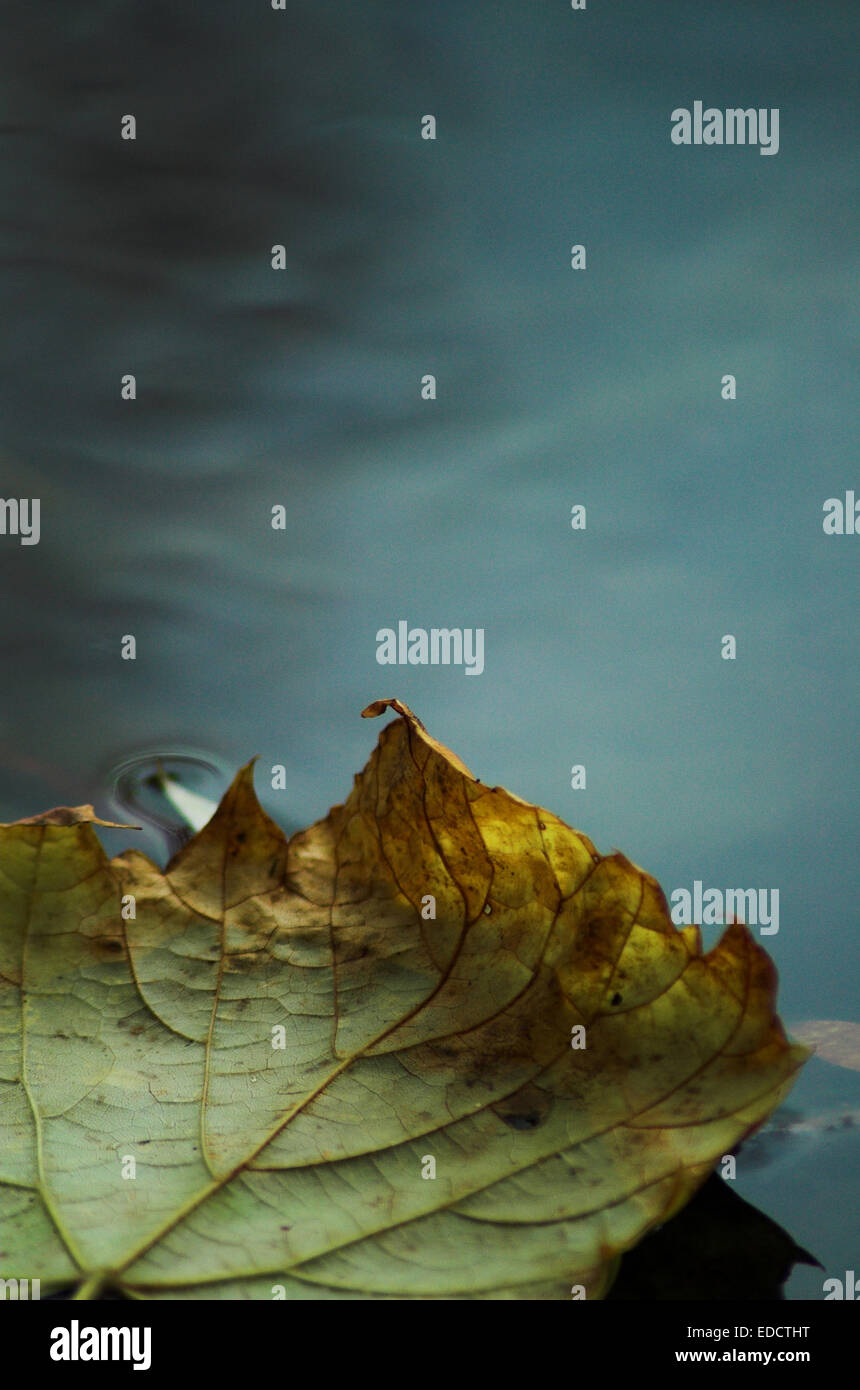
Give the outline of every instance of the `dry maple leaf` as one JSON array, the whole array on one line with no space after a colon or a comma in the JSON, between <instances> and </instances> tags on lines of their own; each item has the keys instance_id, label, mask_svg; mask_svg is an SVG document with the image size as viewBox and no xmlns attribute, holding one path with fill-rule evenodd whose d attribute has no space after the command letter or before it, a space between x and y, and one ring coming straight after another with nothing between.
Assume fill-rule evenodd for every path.
<instances>
[{"instance_id":1,"label":"dry maple leaf","mask_svg":"<svg viewBox=\"0 0 860 1390\"><path fill-rule=\"evenodd\" d=\"M398 701L372 704L365 715L396 711L345 804L288 841L255 801L250 765L240 771L212 819L162 870L135 850L108 861L91 827L92 807L64 808L0 830L0 1277L41 1278L43 1291L75 1284L81 1297L112 1289L140 1298L569 1298L573 1287L593 1299L606 1292L621 1253L682 1206L725 1154L781 1102L807 1052L789 1044L774 1012L775 968L745 927L733 925L706 956L696 927L675 928L658 883L619 853L601 857L585 835L502 789L483 786Z\"/></svg>"}]
</instances>

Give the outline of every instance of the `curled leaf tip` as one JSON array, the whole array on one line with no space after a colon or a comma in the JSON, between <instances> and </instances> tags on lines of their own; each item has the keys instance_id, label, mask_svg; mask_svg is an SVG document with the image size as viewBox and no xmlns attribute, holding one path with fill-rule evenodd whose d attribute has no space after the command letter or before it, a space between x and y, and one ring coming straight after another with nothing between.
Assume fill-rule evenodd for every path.
<instances>
[{"instance_id":1,"label":"curled leaf tip","mask_svg":"<svg viewBox=\"0 0 860 1390\"><path fill-rule=\"evenodd\" d=\"M422 721L418 717L405 703L396 698L387 698L372 702L362 712L362 718L375 718L389 708L398 714L428 748L441 755L456 770L474 782L478 781L459 757L451 750L430 735ZM393 725L384 729L382 737L392 728L397 727Z\"/></svg>"},{"instance_id":2,"label":"curled leaf tip","mask_svg":"<svg viewBox=\"0 0 860 1390\"><path fill-rule=\"evenodd\" d=\"M371 702L362 712L361 718L374 718L379 716L389 708L417 727L423 729L423 723L405 703L396 698L384 698Z\"/></svg>"}]
</instances>

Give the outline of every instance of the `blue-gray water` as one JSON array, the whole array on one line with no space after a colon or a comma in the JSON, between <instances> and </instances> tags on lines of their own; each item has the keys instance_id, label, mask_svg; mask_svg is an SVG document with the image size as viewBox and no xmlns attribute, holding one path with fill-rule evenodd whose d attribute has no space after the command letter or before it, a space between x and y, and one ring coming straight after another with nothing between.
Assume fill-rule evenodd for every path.
<instances>
[{"instance_id":1,"label":"blue-gray water","mask_svg":"<svg viewBox=\"0 0 860 1390\"><path fill-rule=\"evenodd\" d=\"M671 889L704 885L779 889L780 932L762 939L779 967L782 1018L857 1018L857 536L823 534L822 503L860 485L849 437L856 407L856 112L851 83L858 33L856 6L595 4L576 14L563 4L293 0L286 14L243 2L101 3L4 8L2 30L0 437L1 496L41 498L40 544L0 536L2 695L0 702L0 815L5 820L91 799L104 814L116 767L143 750L196 751L228 770L258 753L260 797L284 826L304 825L344 798L380 731L358 715L371 699L396 694L481 778L551 808L607 851L617 846ZM856 1131L785 1142L780 1159L738 1177L738 1191L776 1218L827 1267L794 1275L789 1297L821 1297L821 1280L857 1266L856 1234L843 1217L858 1176ZM375 632L402 619L417 627L483 627L486 670L377 665ZM710 106L780 109L780 150L672 145L669 114L700 99ZM858 1105L858 1074L811 1062L790 1101L809 1115ZM265 770L284 763L287 791L268 791ZM138 400L119 401L120 377L137 375ZM123 114L136 114L137 142L119 140ZM571 244L586 244L587 270L570 270ZM571 531L571 505L587 505L587 531ZM137 661L120 660L122 635L136 635ZM723 374L737 375L737 400L720 399ZM588 790L572 791L570 768L586 765ZM720 659L724 633L737 636L737 661ZM439 122L435 143L419 138L426 112ZM287 270L270 269L273 244L287 246ZM425 372L438 378L436 401L419 396ZM287 507L286 531L269 525L277 503ZM107 834L112 853L133 839Z\"/></svg>"}]
</instances>

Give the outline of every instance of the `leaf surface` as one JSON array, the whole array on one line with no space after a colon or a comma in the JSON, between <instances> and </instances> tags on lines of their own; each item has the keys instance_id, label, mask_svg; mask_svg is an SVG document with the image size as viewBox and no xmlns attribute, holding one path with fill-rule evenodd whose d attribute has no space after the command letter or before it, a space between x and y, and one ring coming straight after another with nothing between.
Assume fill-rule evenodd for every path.
<instances>
[{"instance_id":1,"label":"leaf surface","mask_svg":"<svg viewBox=\"0 0 860 1390\"><path fill-rule=\"evenodd\" d=\"M136 850L108 861L94 833L92 807L64 808L0 829L0 1277L41 1278L43 1291L74 1284L86 1295L113 1288L131 1296L178 1298L568 1298L576 1285L591 1299L607 1292L622 1252L683 1206L716 1164L783 1100L808 1052L789 1043L775 1015L775 968L745 926L732 925L706 956L696 927L675 928L659 884L620 853L601 857L587 837L503 789L484 786L399 701L378 701L364 713L396 712L344 805L288 841L255 801L251 765L241 769L214 816L162 871Z\"/></svg>"},{"instance_id":2,"label":"leaf surface","mask_svg":"<svg viewBox=\"0 0 860 1390\"><path fill-rule=\"evenodd\" d=\"M817 1056L834 1065L853 1070L860 1070L860 1023L848 1020L818 1019L803 1022L793 1026L792 1031L802 1042L813 1048Z\"/></svg>"}]
</instances>

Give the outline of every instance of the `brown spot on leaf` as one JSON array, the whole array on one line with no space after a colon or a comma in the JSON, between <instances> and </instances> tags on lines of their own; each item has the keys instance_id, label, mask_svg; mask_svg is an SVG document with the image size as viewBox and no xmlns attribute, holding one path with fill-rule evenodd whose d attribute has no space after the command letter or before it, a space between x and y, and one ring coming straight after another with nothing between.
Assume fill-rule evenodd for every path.
<instances>
[{"instance_id":1,"label":"brown spot on leaf","mask_svg":"<svg viewBox=\"0 0 860 1390\"><path fill-rule=\"evenodd\" d=\"M544 1122L550 1112L553 1103L552 1096L534 1083L530 1083L492 1107L495 1114L513 1129L522 1131L535 1129Z\"/></svg>"}]
</instances>

